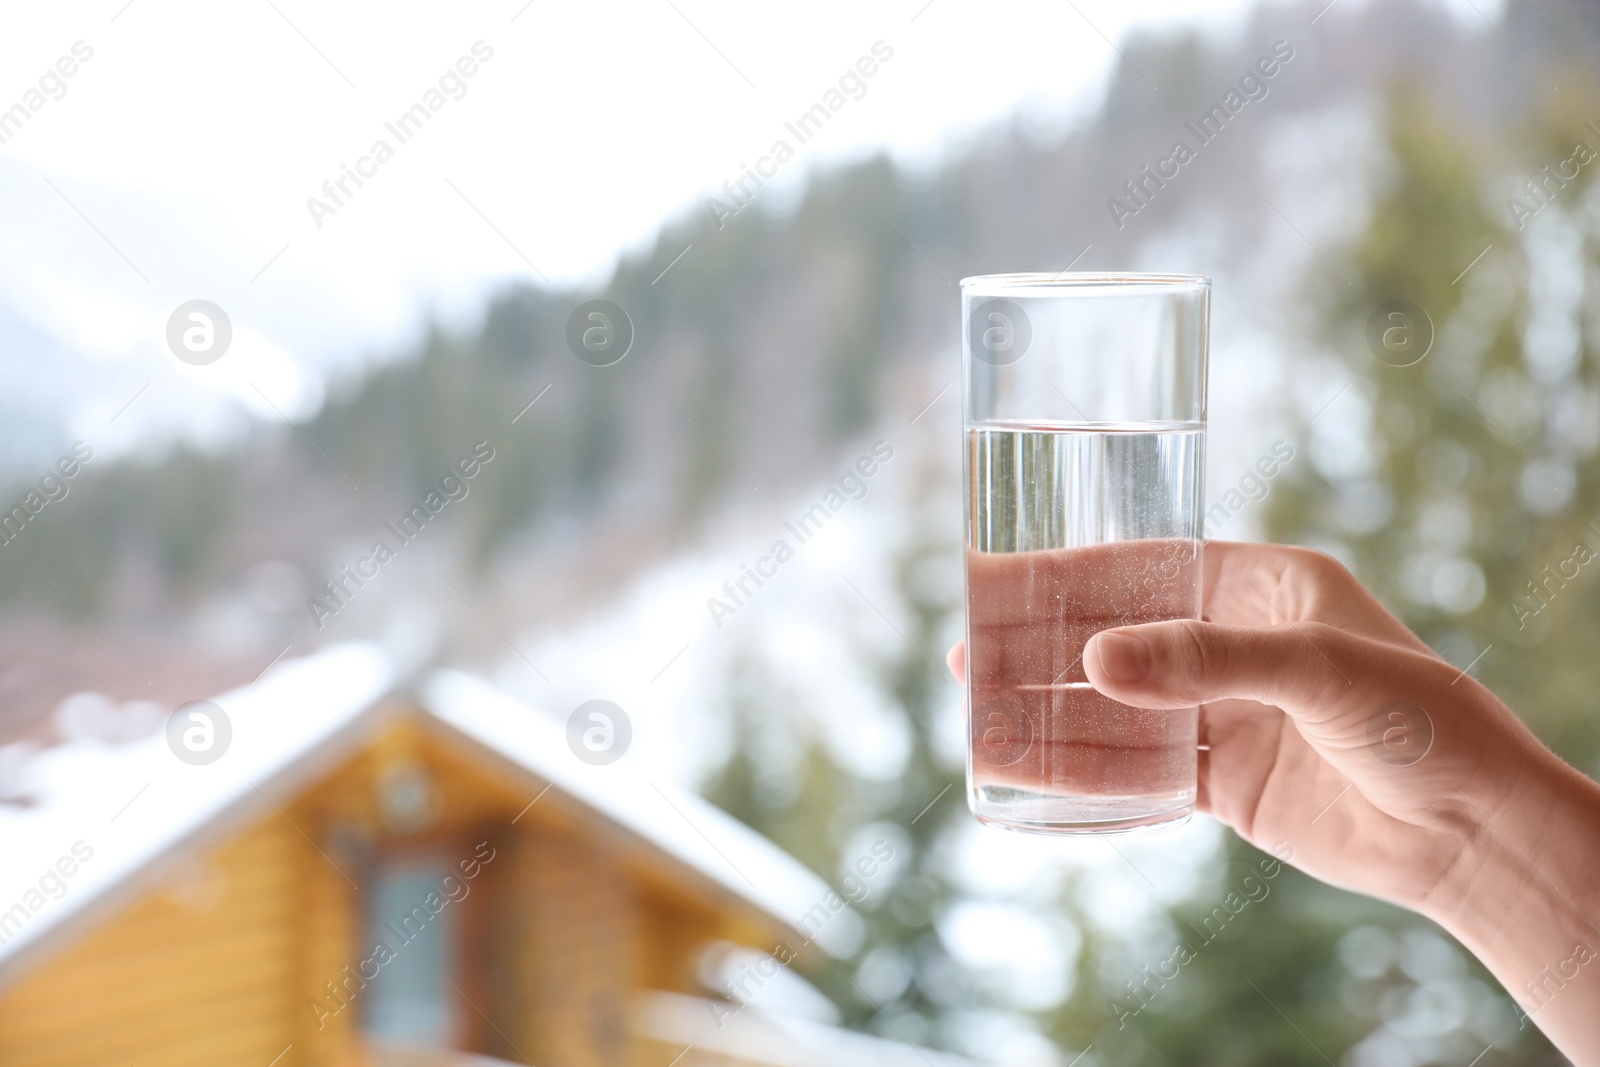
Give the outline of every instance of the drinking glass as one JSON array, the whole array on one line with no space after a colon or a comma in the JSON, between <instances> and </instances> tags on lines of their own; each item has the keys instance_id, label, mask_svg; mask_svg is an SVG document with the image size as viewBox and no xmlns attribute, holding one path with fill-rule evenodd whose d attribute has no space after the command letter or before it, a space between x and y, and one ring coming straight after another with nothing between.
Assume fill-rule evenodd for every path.
<instances>
[{"instance_id":1,"label":"drinking glass","mask_svg":"<svg viewBox=\"0 0 1600 1067\"><path fill-rule=\"evenodd\" d=\"M980 276L962 280L964 385L968 744L968 800L977 819L1007 828L1048 833L1107 833L1176 823L1190 816L1195 802L1198 709L1152 710L1127 706L1096 693L1081 662L1086 641L1103 628L1200 616L1209 278L1189 275L1065 273Z\"/></svg>"}]
</instances>

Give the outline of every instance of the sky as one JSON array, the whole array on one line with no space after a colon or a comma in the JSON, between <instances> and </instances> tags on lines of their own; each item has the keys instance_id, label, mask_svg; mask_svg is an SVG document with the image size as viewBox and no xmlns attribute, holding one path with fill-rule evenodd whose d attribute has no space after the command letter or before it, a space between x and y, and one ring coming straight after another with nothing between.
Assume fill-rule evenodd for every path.
<instances>
[{"instance_id":1,"label":"sky","mask_svg":"<svg viewBox=\"0 0 1600 1067\"><path fill-rule=\"evenodd\" d=\"M587 6L523 0L443 5L248 0L228 6L171 0L17 6L0 38L0 107L37 106L0 146L0 369L19 386L1 413L0 448L32 457L56 420L113 454L175 433L219 444L238 432L240 409L265 419L308 418L322 403L328 382L403 347L429 319L469 328L495 289L521 281L564 287L602 283L622 253L647 246L664 220L694 209L786 135L785 127L870 56L846 106L781 169L763 197L794 197L809 169L885 148L908 167L933 168L987 123L1017 113L1042 130L1061 130L1093 113L1128 33L1145 26L1203 26L1222 33L1249 10L1241 0L1153 0L1149 3L943 0L738 4L721 0L638 0ZM174 359L165 338L174 309L196 298L221 306L233 329L229 358L198 367ZM420 130L389 130L414 103L438 105Z\"/></svg>"}]
</instances>

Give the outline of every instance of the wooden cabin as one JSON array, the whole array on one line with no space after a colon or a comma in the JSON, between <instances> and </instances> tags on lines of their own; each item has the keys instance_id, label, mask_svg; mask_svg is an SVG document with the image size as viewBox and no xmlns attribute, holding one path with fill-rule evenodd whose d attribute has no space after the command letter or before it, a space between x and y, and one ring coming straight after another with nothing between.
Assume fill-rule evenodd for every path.
<instances>
[{"instance_id":1,"label":"wooden cabin","mask_svg":"<svg viewBox=\"0 0 1600 1067\"><path fill-rule=\"evenodd\" d=\"M816 908L830 888L786 853L694 795L641 779L625 763L590 767L567 748L563 724L466 675L443 671L413 687L397 686L393 666L375 646L342 646L279 666L258 683L215 698L232 733L220 758L197 765L178 759L165 735L122 746L75 742L34 756L36 798L0 808L0 1064L11 1067L316 1067L520 1063L547 1067L744 1064L954 1063L949 1057L729 1004L701 978L707 945L801 946L798 967L822 953L846 954L860 931L856 915Z\"/></svg>"}]
</instances>

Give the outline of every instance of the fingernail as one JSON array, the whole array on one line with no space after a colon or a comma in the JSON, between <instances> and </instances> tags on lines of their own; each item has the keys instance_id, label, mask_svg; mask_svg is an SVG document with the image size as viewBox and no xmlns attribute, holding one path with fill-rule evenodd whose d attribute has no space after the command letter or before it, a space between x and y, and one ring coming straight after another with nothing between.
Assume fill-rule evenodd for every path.
<instances>
[{"instance_id":1,"label":"fingernail","mask_svg":"<svg viewBox=\"0 0 1600 1067\"><path fill-rule=\"evenodd\" d=\"M1097 651L1102 669L1109 679L1116 682L1131 683L1143 680L1151 670L1152 659L1149 647L1142 638L1128 634L1112 633L1101 633L1097 638Z\"/></svg>"}]
</instances>

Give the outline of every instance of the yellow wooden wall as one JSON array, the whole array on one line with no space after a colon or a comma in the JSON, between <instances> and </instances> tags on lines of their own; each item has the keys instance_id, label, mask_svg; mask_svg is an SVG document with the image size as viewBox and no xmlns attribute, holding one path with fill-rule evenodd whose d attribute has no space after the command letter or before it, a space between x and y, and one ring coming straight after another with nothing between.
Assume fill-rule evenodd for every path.
<instances>
[{"instance_id":1,"label":"yellow wooden wall","mask_svg":"<svg viewBox=\"0 0 1600 1067\"><path fill-rule=\"evenodd\" d=\"M200 861L181 865L160 889L133 903L113 922L86 935L0 996L0 1064L10 1067L177 1067L214 1067L219 1064L256 1064L265 1067L295 1039L292 1003L300 965L300 890L295 873L305 867L306 842L275 813Z\"/></svg>"},{"instance_id":2,"label":"yellow wooden wall","mask_svg":"<svg viewBox=\"0 0 1600 1067\"><path fill-rule=\"evenodd\" d=\"M515 924L513 986L520 993L517 1024L521 1054L549 1067L616 1067L636 1060L629 1032L629 994L637 986L639 929L635 881L597 849L571 834L530 829L519 837L514 851L513 888L507 899L506 919Z\"/></svg>"},{"instance_id":3,"label":"yellow wooden wall","mask_svg":"<svg viewBox=\"0 0 1600 1067\"><path fill-rule=\"evenodd\" d=\"M320 1017L311 1002L334 1006L325 986L363 956L359 855L411 840L386 828L374 800L381 776L398 765L423 767L438 789L438 816L421 837L453 842L467 859L476 841L490 839L497 854L473 883L477 918L488 925L481 939L477 996L463 1015L473 1022L481 1052L542 1067L617 1067L654 1062L653 1052L628 1034L632 991L653 988L701 995L694 966L700 948L713 938L766 947L774 934L765 921L685 878L683 871L631 843L610 824L556 793L527 808L537 791L505 777L407 719L390 723L342 764L223 842L168 863L162 884L79 936L0 994L0 1067L357 1067L363 1063L355 1009Z\"/></svg>"}]
</instances>

